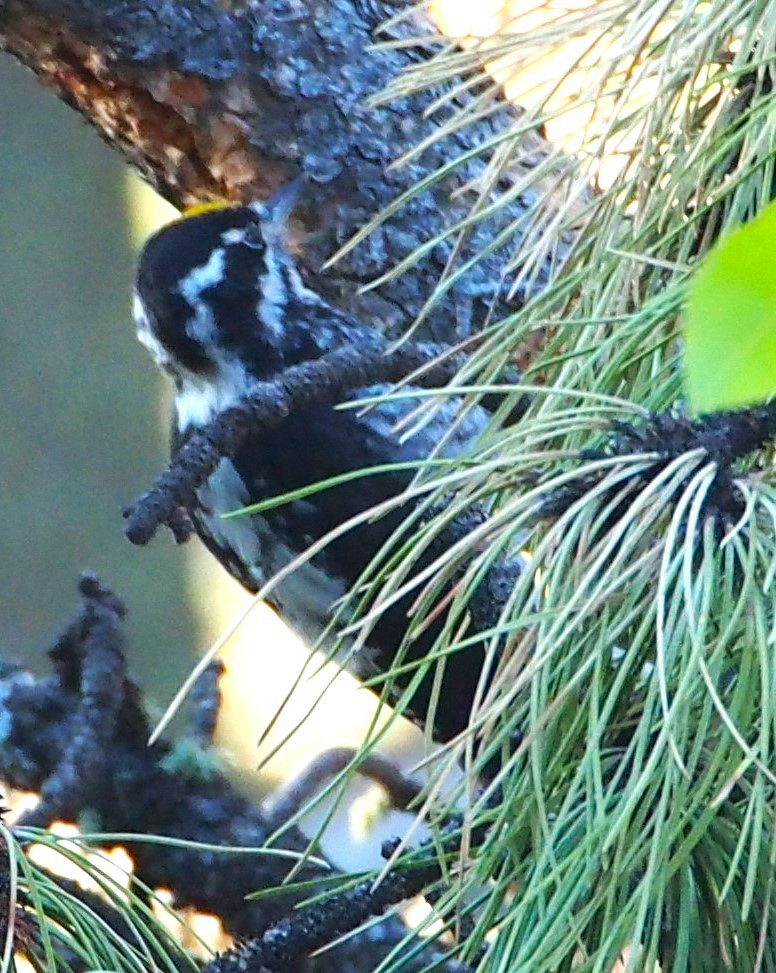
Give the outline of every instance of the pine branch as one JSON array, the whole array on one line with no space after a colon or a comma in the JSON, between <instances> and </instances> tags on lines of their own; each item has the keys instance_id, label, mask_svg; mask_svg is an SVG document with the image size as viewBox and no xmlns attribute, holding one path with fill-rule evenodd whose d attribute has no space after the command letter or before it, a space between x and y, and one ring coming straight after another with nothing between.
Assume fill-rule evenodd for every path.
<instances>
[{"instance_id":1,"label":"pine branch","mask_svg":"<svg viewBox=\"0 0 776 973\"><path fill-rule=\"evenodd\" d=\"M122 607L90 577L80 583L84 602L76 617L53 646L56 676L38 680L9 665L1 681L5 732L0 760L0 778L13 787L40 792L44 801L21 825L45 825L54 814L64 814L71 820L88 811L105 831L156 834L200 843L260 847L269 835L262 813L234 790L225 775L213 767L178 757L179 751L164 743L148 748L150 729L137 688L124 673ZM243 935L282 915L289 904L281 899L260 906L242 900L251 889L281 885L289 862L246 856L235 856L139 842L131 847L137 875L149 886L173 888L178 903L218 914L230 930ZM89 691L94 682L92 657L113 654L115 671L124 674L112 682L112 692L100 698ZM286 834L278 847L301 854L307 847L306 839L295 829ZM209 713L215 704L207 699L203 704ZM195 714L195 727L202 723L201 715Z\"/></svg>"},{"instance_id":2,"label":"pine branch","mask_svg":"<svg viewBox=\"0 0 776 973\"><path fill-rule=\"evenodd\" d=\"M125 611L124 606L92 576L84 575L79 587L85 603L78 617L56 642L49 654L63 685L78 691L79 700L73 721L73 734L67 741L54 772L41 788L41 802L21 820L21 826L45 828L58 818L74 819L80 809L91 802L106 772L105 762L109 743L114 734L126 693L127 677L123 649L122 621Z\"/></svg>"},{"instance_id":3,"label":"pine branch","mask_svg":"<svg viewBox=\"0 0 776 973\"><path fill-rule=\"evenodd\" d=\"M652 415L647 423L638 425L620 421L613 423L609 440L603 448L584 450L579 457L584 461L620 456L624 458L638 453L654 454L655 460L632 484L634 489L639 485L646 486L674 461L696 450L703 451L698 465L712 461L716 466L715 479L706 499L705 510L719 517L721 527L728 528L742 515L745 508L745 500L735 482L737 474L736 464L766 447L776 436L776 404L770 404L709 413L695 420L673 412ZM541 504L540 516L555 521L600 483L605 474L585 474L550 493Z\"/></svg>"},{"instance_id":4,"label":"pine branch","mask_svg":"<svg viewBox=\"0 0 776 973\"><path fill-rule=\"evenodd\" d=\"M269 828L278 828L296 816L321 789L325 782L346 771L349 765L355 763L359 775L381 785L392 807L399 810L407 810L419 797L422 788L399 770L396 764L377 753L368 753L361 759L357 761L358 751L351 747L336 747L323 752L315 757L301 774L284 783L272 796L267 815Z\"/></svg>"}]
</instances>

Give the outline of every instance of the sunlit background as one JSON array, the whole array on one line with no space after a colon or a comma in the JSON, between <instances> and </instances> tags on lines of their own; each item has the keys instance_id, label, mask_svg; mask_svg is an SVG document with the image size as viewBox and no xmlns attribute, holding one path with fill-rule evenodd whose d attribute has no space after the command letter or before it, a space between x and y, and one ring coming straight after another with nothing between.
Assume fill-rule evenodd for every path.
<instances>
[{"instance_id":1,"label":"sunlit background","mask_svg":"<svg viewBox=\"0 0 776 973\"><path fill-rule=\"evenodd\" d=\"M9 57L0 57L0 365L4 410L0 465L3 470L0 609L3 657L43 671L47 644L75 610L75 582L82 569L94 570L128 602L131 669L155 704L163 708L198 657L246 607L247 598L195 541L179 550L165 534L145 549L134 549L123 539L121 509L150 484L166 460L168 389L134 336L130 312L130 285L136 251L145 236L174 213L123 164L73 112L57 101ZM374 714L374 699L346 676L340 676L302 728L257 775L255 768L318 698L332 671L302 681L261 753L255 744L305 662L306 651L267 608L259 607L225 649L225 700L218 739L242 771L242 782L260 797L322 749L360 741ZM504 23L501 0L477 3L436 0L434 11L451 34L488 33ZM398 823L389 816L376 834L351 829L350 847L356 857L340 864L359 864L374 860L381 836L396 832ZM413 727L393 731L382 749L408 767L423 755L422 740ZM335 846L343 848L341 828Z\"/></svg>"}]
</instances>

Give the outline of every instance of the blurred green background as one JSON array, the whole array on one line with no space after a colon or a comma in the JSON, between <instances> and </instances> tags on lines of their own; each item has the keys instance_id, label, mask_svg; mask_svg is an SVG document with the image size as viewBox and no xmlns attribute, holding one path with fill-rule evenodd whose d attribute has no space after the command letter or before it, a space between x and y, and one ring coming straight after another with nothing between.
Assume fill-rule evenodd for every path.
<instances>
[{"instance_id":1,"label":"blurred green background","mask_svg":"<svg viewBox=\"0 0 776 973\"><path fill-rule=\"evenodd\" d=\"M133 666L139 678L166 696L191 661L194 629L186 608L183 560L169 537L161 537L146 550L133 549L122 536L122 507L152 482L166 453L159 403L161 382L134 336L129 306L134 255L128 218L127 168L82 121L9 57L0 56L0 290L2 305L0 332L0 383L3 405L0 468L2 472L2 521L0 533L2 656L42 669L47 642L68 620L76 603L76 581L81 570L92 569L128 601Z\"/></svg>"}]
</instances>

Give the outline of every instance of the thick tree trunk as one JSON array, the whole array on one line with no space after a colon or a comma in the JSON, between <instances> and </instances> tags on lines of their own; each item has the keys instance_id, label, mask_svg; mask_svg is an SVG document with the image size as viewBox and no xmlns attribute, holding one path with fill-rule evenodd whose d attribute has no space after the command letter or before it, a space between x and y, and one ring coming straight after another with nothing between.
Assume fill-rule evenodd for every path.
<instances>
[{"instance_id":1,"label":"thick tree trunk","mask_svg":"<svg viewBox=\"0 0 776 973\"><path fill-rule=\"evenodd\" d=\"M440 91L419 94L378 105L368 103L384 83L408 65L430 57L437 40L430 24L415 19L378 35L381 40L405 40L414 34L425 34L425 41L367 51L378 25L402 5L378 0L329 0L312 4L298 0L257 0L240 4L221 0L0 0L0 45L21 60L96 127L167 199L180 206L214 198L265 198L290 179L303 174L308 184L293 233L303 272L331 300L396 331L406 327L422 309L436 282L485 249L508 226L540 201L523 195L466 235L455 232L430 248L416 268L362 296L356 290L465 217L482 188L491 149L478 150L508 131L519 111L497 95L487 116L440 136L439 124L463 106L457 97L427 118L424 114ZM501 277L507 251L501 245L458 280L427 319L426 334L447 342L477 328L495 304L496 315L506 313L512 303L499 293L510 286ZM322 274L321 265L358 229L409 188L462 154L475 152L472 158L399 207L366 241ZM497 188L503 190L546 156L548 147L539 134L530 132ZM403 166L389 170L390 162L437 133L433 143ZM562 240L542 271L545 279L565 251ZM468 90L479 91L492 82L482 74Z\"/></svg>"}]
</instances>

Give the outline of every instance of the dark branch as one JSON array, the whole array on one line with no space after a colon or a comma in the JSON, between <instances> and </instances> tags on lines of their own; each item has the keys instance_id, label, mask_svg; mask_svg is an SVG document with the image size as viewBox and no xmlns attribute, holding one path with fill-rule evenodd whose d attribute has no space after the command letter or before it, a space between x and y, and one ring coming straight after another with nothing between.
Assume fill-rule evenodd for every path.
<instances>
[{"instance_id":1,"label":"dark branch","mask_svg":"<svg viewBox=\"0 0 776 973\"><path fill-rule=\"evenodd\" d=\"M359 0L333 0L318 6L280 0L235 4L209 0L0 0L0 43L81 114L170 201L179 206L217 197L237 201L267 197L288 181L304 174L310 187L294 228L303 272L329 301L394 330L416 317L438 280L486 249L508 226L515 226L540 204L551 219L552 201L537 191L519 196L477 228L455 234L429 251L411 273L383 283L374 294L357 295L358 287L385 273L403 257L466 217L477 197L492 150L485 150L403 205L368 241L323 275L320 266L358 229L403 192L456 158L498 139L521 117L488 76L477 71L467 75L468 91L431 115L423 113L441 93L438 89L377 106L368 102L389 78L433 54L434 40L369 51L375 29L402 4ZM482 258L440 301L425 332L435 340L452 341L482 324L495 300L497 315L506 311L501 270L521 242L515 239ZM490 87L493 110L445 134L404 167L387 169L392 161L435 133L453 111L463 109ZM538 132L524 134L511 167L500 177L496 192L506 192L546 158L549 148ZM433 38L433 26L417 14L413 22L382 36L388 41L414 34ZM540 276L541 285L567 252L571 239L557 239Z\"/></svg>"},{"instance_id":2,"label":"dark branch","mask_svg":"<svg viewBox=\"0 0 776 973\"><path fill-rule=\"evenodd\" d=\"M47 811L59 800L74 816L89 812L105 831L161 835L206 844L261 848L271 831L265 815L236 790L214 762L176 759L176 751L164 743L148 748L149 727L136 686L127 678L111 677L108 707L94 693L101 667L94 660L111 656L110 673L124 673L121 602L90 577L81 582L83 606L52 649L57 675L39 680L11 664L0 667L2 745L0 749L0 777L11 786L44 794ZM220 854L192 847L127 842L138 879L150 887L170 887L179 907L190 906L219 916L229 932L238 937L254 936L280 922L292 908L296 897L288 892L253 902L245 899L252 891L281 887L292 862L258 855ZM309 973L363 973L375 967L408 932L401 922L390 918L378 930L367 931L309 964ZM213 722L214 688L212 671L199 700L205 712L195 713L194 726L198 732ZM292 826L273 845L298 854L307 850L308 840ZM418 973L433 959L450 973L458 968L428 949L410 963L409 973ZM334 875L308 864L299 877L308 879ZM7 899L6 870L0 860L0 908ZM82 731L97 752L85 761L80 738ZM99 712L106 716L107 724L96 733L93 720ZM71 770L74 765L83 768L83 788ZM120 930L121 918L110 924Z\"/></svg>"},{"instance_id":3,"label":"dark branch","mask_svg":"<svg viewBox=\"0 0 776 973\"><path fill-rule=\"evenodd\" d=\"M620 423L615 426L615 437L612 452L639 451L657 453L661 459L669 460L693 449L701 448L721 467L727 467L768 444L776 434L776 404L715 412L693 419L670 413L655 415L643 426Z\"/></svg>"},{"instance_id":4,"label":"dark branch","mask_svg":"<svg viewBox=\"0 0 776 973\"><path fill-rule=\"evenodd\" d=\"M335 404L355 390L379 383L396 383L422 367L424 371L412 380L414 385L433 386L455 375L464 359L459 355L450 355L438 361L439 347L407 343L392 353L386 353L382 341L376 341L374 348L347 348L329 353L317 360L290 367L275 380L258 384L254 393L242 400L241 405L224 411L203 432L193 435L178 452L167 471L159 477L154 487L133 504L125 513L127 520L125 532L130 542L140 545L148 543L161 525L168 524L177 517L180 508L193 505L195 491L214 470L222 457L233 455L248 434L276 427L293 411L314 403Z\"/></svg>"},{"instance_id":5,"label":"dark branch","mask_svg":"<svg viewBox=\"0 0 776 973\"><path fill-rule=\"evenodd\" d=\"M74 731L60 757L56 769L41 789L41 802L20 821L20 825L45 828L56 818L73 819L81 807L92 800L106 771L104 763L124 700L127 677L123 651L122 620L125 608L110 592L102 588L94 576L82 577L79 588L85 602L78 617L56 642L49 654L63 685L79 693L79 701L73 720Z\"/></svg>"},{"instance_id":6,"label":"dark branch","mask_svg":"<svg viewBox=\"0 0 776 973\"><path fill-rule=\"evenodd\" d=\"M613 424L608 440L602 447L586 450L579 457L584 460L631 455L635 453L655 454L655 462L632 483L634 491L640 484L647 486L672 462L684 454L697 450L703 451L699 464L714 462L717 468L714 483L705 500L705 511L717 517L722 528L734 523L744 512L745 500L736 484L737 464L766 447L776 436L776 403L711 413L695 419L673 413L654 414L645 424L618 422ZM595 488L605 474L590 474L582 476L550 494L541 507L540 514L545 519L557 519L575 503ZM602 497L602 507L612 497Z\"/></svg>"},{"instance_id":7,"label":"dark branch","mask_svg":"<svg viewBox=\"0 0 776 973\"><path fill-rule=\"evenodd\" d=\"M216 660L207 667L192 688L190 698L193 710L194 716L191 722L191 736L201 747L206 748L213 745L217 722L221 704L221 696L219 682L225 670L225 666L220 660Z\"/></svg>"},{"instance_id":8,"label":"dark branch","mask_svg":"<svg viewBox=\"0 0 776 973\"><path fill-rule=\"evenodd\" d=\"M326 751L314 758L301 774L287 782L273 796L267 815L270 826L279 827L291 819L319 792L326 781L343 772L352 762L356 773L377 783L384 789L393 807L399 810L407 810L420 794L422 788L401 772L395 763L375 753L370 752L356 762L358 751L348 747L338 747Z\"/></svg>"},{"instance_id":9,"label":"dark branch","mask_svg":"<svg viewBox=\"0 0 776 973\"><path fill-rule=\"evenodd\" d=\"M443 829L439 844L430 841L423 844L418 851L405 853L378 884L370 877L347 891L327 896L323 901L303 907L295 914L271 926L261 938L238 946L216 958L204 968L203 973L280 973L299 968L300 961L342 936L353 931L371 918L435 885L442 878L445 858L453 860L459 854L463 824L460 817L453 815ZM476 847L484 838L485 826L469 831L470 847ZM397 846L397 842L387 842L383 849L384 857L390 857Z\"/></svg>"}]
</instances>

